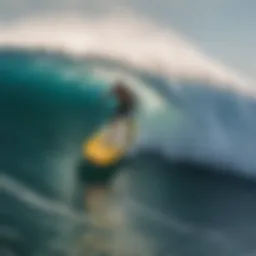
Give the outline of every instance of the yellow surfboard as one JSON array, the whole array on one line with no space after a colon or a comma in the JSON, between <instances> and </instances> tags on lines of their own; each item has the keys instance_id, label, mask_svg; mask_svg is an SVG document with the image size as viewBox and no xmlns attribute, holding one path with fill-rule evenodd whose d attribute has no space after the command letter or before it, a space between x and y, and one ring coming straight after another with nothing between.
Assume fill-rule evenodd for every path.
<instances>
[{"instance_id":1,"label":"yellow surfboard","mask_svg":"<svg viewBox=\"0 0 256 256\"><path fill-rule=\"evenodd\" d=\"M135 137L135 125L133 120L129 119L124 119L122 120L118 120L106 127L94 136L84 145L83 150L84 157L89 161L94 164L101 167L106 167L113 164L117 163L125 154L130 147Z\"/></svg>"}]
</instances>

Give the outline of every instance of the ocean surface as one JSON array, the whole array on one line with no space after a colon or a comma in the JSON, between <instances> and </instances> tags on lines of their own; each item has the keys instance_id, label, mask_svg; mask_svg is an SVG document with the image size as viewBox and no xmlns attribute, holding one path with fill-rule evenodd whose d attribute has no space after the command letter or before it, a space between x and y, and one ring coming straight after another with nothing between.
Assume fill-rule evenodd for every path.
<instances>
[{"instance_id":1,"label":"ocean surface","mask_svg":"<svg viewBox=\"0 0 256 256\"><path fill-rule=\"evenodd\" d=\"M255 242L256 238L256 206L255 159L256 145L256 105L253 88L240 85L236 76L222 76L225 72L204 60L192 73L188 72L193 66L193 60L189 59L191 66L181 65L179 72L170 73L165 62L165 73L160 65L158 70L144 65L136 65L140 61L132 58L129 62L123 52L116 51L112 57L95 50L91 54L71 53L70 49L55 50L61 45L55 40L57 47L41 47L42 42L38 37L34 46L20 36L20 47L9 32L2 32L0 55L0 170L0 252L1 256L15 255L20 256L68 256L73 255L144 256L256 256ZM95 225L84 201L88 190L88 184L84 184L79 175L82 158L81 146L88 137L110 118L116 108L116 100L108 94L115 81L120 79L126 81L138 98L139 106L135 117L138 128L136 141L124 160L115 168L115 174L109 184L109 194L104 212L110 214L109 227ZM201 77L197 76L205 65L207 72ZM29 30L21 30L19 35L33 33ZM88 164L82 171L93 172ZM219 79L209 78L210 74Z\"/></svg>"}]
</instances>

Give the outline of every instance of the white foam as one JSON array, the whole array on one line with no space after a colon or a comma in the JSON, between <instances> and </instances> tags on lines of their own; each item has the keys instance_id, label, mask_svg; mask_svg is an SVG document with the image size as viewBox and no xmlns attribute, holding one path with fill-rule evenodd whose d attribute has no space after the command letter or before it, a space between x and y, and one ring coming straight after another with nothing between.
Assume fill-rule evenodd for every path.
<instances>
[{"instance_id":1,"label":"white foam","mask_svg":"<svg viewBox=\"0 0 256 256\"><path fill-rule=\"evenodd\" d=\"M90 18L85 19L75 15L65 15L65 16L37 18L31 18L7 25L0 23L0 46L10 46L32 48L42 47L48 49L60 50L71 54L80 55L89 55L93 54L122 61L136 67L145 69L159 73L170 78L179 77L185 77L190 79L199 78L214 84L228 85L231 89L256 95L256 91L247 79L240 78L237 74L208 58L185 40L181 39L176 33L152 24L145 20L137 19L134 16L116 15L94 19Z\"/></svg>"}]
</instances>

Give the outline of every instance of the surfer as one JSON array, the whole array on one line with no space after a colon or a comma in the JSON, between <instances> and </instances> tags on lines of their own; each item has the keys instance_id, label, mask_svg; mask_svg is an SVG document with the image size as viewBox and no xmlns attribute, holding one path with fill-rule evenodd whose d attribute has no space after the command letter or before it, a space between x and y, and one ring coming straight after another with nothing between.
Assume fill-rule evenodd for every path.
<instances>
[{"instance_id":1,"label":"surfer","mask_svg":"<svg viewBox=\"0 0 256 256\"><path fill-rule=\"evenodd\" d=\"M98 228L109 229L111 230L116 227L117 223L111 216L110 212L112 211L109 197L111 197L111 182L120 170L120 167L125 160L125 155L130 146L134 136L134 129L133 116L135 109L135 98L132 92L130 91L125 83L118 81L113 87L110 93L113 96L117 99L118 105L114 114L107 127L91 138L84 148L84 159L80 168L80 176L85 183L85 204L87 211L92 218L93 222ZM99 244L101 240L100 238L96 237L97 244Z\"/></svg>"},{"instance_id":2,"label":"surfer","mask_svg":"<svg viewBox=\"0 0 256 256\"><path fill-rule=\"evenodd\" d=\"M84 146L83 152L84 158L82 170L84 170L83 175L86 181L90 183L108 183L112 178L116 172L120 164L124 159L127 151L133 141L135 133L134 126L134 114L136 107L136 99L132 92L124 82L118 81L113 87L110 94L115 96L118 101L118 105L114 114L108 125L95 134Z\"/></svg>"}]
</instances>

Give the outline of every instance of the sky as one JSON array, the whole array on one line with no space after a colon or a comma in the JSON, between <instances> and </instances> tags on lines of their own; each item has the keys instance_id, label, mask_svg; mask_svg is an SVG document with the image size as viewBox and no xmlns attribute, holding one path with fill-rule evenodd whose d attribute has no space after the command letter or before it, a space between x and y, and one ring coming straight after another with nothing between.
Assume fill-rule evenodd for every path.
<instances>
[{"instance_id":1,"label":"sky","mask_svg":"<svg viewBox=\"0 0 256 256\"><path fill-rule=\"evenodd\" d=\"M84 16L91 15L103 15L119 9L125 9L133 11L139 16L147 17L160 25L163 25L175 30L207 54L213 58L249 77L256 81L256 61L253 56L256 56L256 48L252 46L256 45L256 33L254 33L254 24L256 24L256 17L255 13L256 7L256 1L252 0L88 0L46 0L42 1L36 0L0 0L0 21L7 22L30 16L45 15L49 13L67 12L77 12Z\"/></svg>"}]
</instances>

